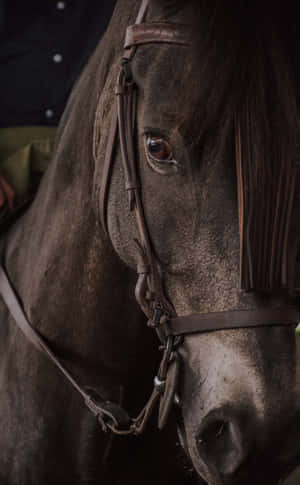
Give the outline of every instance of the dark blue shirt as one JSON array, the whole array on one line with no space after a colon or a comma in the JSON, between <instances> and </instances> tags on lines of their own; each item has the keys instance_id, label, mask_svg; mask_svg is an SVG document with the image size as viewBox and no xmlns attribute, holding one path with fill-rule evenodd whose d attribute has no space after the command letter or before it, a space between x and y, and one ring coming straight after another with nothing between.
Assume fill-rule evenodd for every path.
<instances>
[{"instance_id":1,"label":"dark blue shirt","mask_svg":"<svg viewBox=\"0 0 300 485\"><path fill-rule=\"evenodd\" d=\"M113 11L116 0L0 0L0 127L18 125L57 125L64 109L73 84L104 33Z\"/></svg>"}]
</instances>

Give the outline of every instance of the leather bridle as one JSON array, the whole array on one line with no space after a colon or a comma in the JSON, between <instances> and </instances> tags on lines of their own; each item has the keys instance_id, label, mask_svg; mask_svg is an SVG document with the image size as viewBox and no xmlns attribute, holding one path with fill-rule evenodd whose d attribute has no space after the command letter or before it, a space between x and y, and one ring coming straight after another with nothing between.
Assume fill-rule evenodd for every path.
<instances>
[{"instance_id":1,"label":"leather bridle","mask_svg":"<svg viewBox=\"0 0 300 485\"><path fill-rule=\"evenodd\" d=\"M179 357L177 350L184 335L228 329L272 326L295 325L299 322L299 313L296 308L290 307L275 309L262 309L250 311L231 311L183 316L177 316L174 307L165 294L161 269L152 246L143 208L142 188L138 173L135 140L136 110L138 89L133 77L131 64L139 45L154 43L180 45L184 48L190 44L189 31L184 25L156 22L144 23L150 0L143 0L135 24L127 28L124 50L116 86L116 101L113 111L102 175L102 182L100 192L100 217L102 226L109 238L107 211L109 187L112 173L116 145L119 141L126 190L128 194L130 211L134 211L138 230L139 240L135 242L138 265L137 269L138 277L135 292L136 298L151 327L155 328L163 347L163 355L159 370L154 382L154 390L146 405L136 419L130 419L121 406L104 400L99 396L92 395L81 386L52 351L46 341L31 325L20 303L16 292L11 284L4 268L0 266L0 292L8 308L16 322L27 338L53 362L82 397L85 403L98 419L104 431L110 430L114 433L124 435L142 433L156 405L160 401L161 412L160 427L165 423L170 408L176 396Z\"/></svg>"}]
</instances>

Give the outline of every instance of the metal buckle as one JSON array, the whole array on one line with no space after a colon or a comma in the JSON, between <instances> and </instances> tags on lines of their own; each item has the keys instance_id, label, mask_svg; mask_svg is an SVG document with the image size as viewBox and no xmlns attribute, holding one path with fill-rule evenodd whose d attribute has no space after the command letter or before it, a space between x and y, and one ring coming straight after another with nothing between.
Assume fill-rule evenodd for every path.
<instances>
[{"instance_id":1,"label":"metal buckle","mask_svg":"<svg viewBox=\"0 0 300 485\"><path fill-rule=\"evenodd\" d=\"M160 304L157 304L154 309L152 318L148 320L148 326L151 328L157 329L158 326L162 324L162 318L166 316L166 320L169 319L169 312L164 309Z\"/></svg>"}]
</instances>

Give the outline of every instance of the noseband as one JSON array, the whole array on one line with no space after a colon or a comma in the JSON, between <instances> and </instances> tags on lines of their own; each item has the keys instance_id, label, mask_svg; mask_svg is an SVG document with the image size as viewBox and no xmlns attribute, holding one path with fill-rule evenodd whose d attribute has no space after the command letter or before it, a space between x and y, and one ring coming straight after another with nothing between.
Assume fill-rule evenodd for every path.
<instances>
[{"instance_id":1,"label":"noseband","mask_svg":"<svg viewBox=\"0 0 300 485\"><path fill-rule=\"evenodd\" d=\"M13 288L3 267L0 267L0 292L9 310L20 328L28 339L53 362L80 395L89 409L96 416L104 431L111 431L117 435L142 434L156 404L160 401L159 426L162 427L165 423L171 407L176 397L179 367L179 356L177 350L184 335L228 329L290 325L296 325L299 321L299 313L297 309L289 307L276 309L262 309L251 311L234 311L178 316L174 307L165 294L161 268L154 252L143 208L142 188L138 173L135 142L136 109L138 92L131 67L131 63L136 53L138 46L146 44L167 44L180 45L184 48L190 44L188 29L182 25L158 22L144 23L150 0L143 0L135 24L127 28L123 56L115 90L116 98L108 139L103 169L100 193L100 217L103 227L108 237L107 214L108 193L113 167L115 148L119 141L123 170L130 211L134 211L140 240L135 241L136 249L138 279L135 290L136 299L148 320L148 325L156 330L163 347L163 355L158 374L155 379L153 392L147 404L136 419L130 419L125 411L120 406L91 395L78 383L53 352L42 336L32 327L19 302L18 296Z\"/></svg>"}]
</instances>

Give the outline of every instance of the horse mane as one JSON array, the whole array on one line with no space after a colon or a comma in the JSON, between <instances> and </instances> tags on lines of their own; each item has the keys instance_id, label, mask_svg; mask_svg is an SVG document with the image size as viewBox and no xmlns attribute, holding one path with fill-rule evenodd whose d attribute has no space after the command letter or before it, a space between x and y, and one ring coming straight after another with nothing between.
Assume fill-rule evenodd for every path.
<instances>
[{"instance_id":1,"label":"horse mane","mask_svg":"<svg viewBox=\"0 0 300 485\"><path fill-rule=\"evenodd\" d=\"M295 262L289 260L289 244L295 198L296 177L300 158L299 141L300 129L299 100L298 33L300 9L289 1L283 5L278 1L262 1L241 2L237 0L156 0L167 14L175 9L189 6L192 14L191 25L195 39L192 64L197 66L198 72L186 72L187 81L190 88L182 102L180 129L190 144L205 147L209 157L221 157L235 134L237 172L238 180L241 259L241 286L246 289L266 289L288 287L295 287L293 266Z\"/></svg>"}]
</instances>

